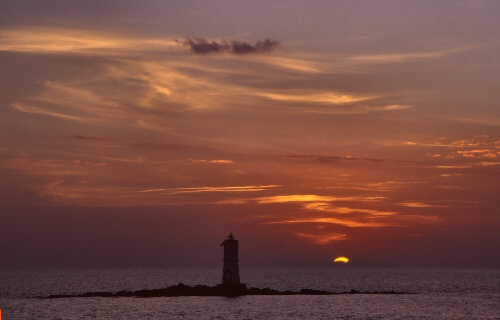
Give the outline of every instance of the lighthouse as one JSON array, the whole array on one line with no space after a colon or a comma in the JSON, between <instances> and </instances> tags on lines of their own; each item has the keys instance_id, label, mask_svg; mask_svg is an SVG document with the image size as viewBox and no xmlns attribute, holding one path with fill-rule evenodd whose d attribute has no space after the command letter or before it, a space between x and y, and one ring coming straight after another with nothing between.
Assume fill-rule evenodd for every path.
<instances>
[{"instance_id":1,"label":"lighthouse","mask_svg":"<svg viewBox=\"0 0 500 320\"><path fill-rule=\"evenodd\" d=\"M224 262L222 280L222 285L239 285L240 281L238 259L238 240L235 240L231 232L227 239L220 245L224 247Z\"/></svg>"}]
</instances>

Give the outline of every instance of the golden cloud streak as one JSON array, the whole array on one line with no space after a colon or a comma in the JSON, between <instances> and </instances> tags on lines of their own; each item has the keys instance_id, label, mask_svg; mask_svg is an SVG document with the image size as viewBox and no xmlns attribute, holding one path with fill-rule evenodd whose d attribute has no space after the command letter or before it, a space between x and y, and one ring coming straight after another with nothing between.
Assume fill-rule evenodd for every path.
<instances>
[{"instance_id":1,"label":"golden cloud streak","mask_svg":"<svg viewBox=\"0 0 500 320\"><path fill-rule=\"evenodd\" d=\"M354 56L349 59L358 63L367 63L365 64L376 63L386 64L389 63L397 63L411 61L416 60L431 59L435 59L444 57L451 54L470 50L474 47L460 47L439 51L423 52L401 53L380 54L376 55L362 55Z\"/></svg>"},{"instance_id":2,"label":"golden cloud streak","mask_svg":"<svg viewBox=\"0 0 500 320\"><path fill-rule=\"evenodd\" d=\"M415 223L437 223L442 221L438 216L408 215L400 216L389 218L392 220L378 221L372 220L383 217L375 217L353 218L352 219L331 217L318 217L289 219L267 222L263 224L332 224L341 225L354 228L363 228L367 227L371 228L405 226L408 222Z\"/></svg>"},{"instance_id":3,"label":"golden cloud streak","mask_svg":"<svg viewBox=\"0 0 500 320\"><path fill-rule=\"evenodd\" d=\"M324 202L311 202L313 203L308 203L304 206L306 209L326 212L343 214L358 213L363 213L368 214L374 216L390 216L398 214L397 212L387 211L382 211L371 209L364 209L344 207L336 207Z\"/></svg>"},{"instance_id":4,"label":"golden cloud streak","mask_svg":"<svg viewBox=\"0 0 500 320\"><path fill-rule=\"evenodd\" d=\"M388 111L391 110L400 110L412 108L413 107L409 105L405 105L395 104L394 105L390 105L384 106L380 108L377 109L382 110ZM373 108L376 109L378 108Z\"/></svg>"},{"instance_id":5,"label":"golden cloud streak","mask_svg":"<svg viewBox=\"0 0 500 320\"><path fill-rule=\"evenodd\" d=\"M85 183L81 181L77 183L69 183L63 180L59 180L49 184L41 191L41 194L52 198L56 198L54 204L61 205L68 204L85 205L129 205L133 203L130 193L130 188L97 186L93 185L90 189Z\"/></svg>"},{"instance_id":6,"label":"golden cloud streak","mask_svg":"<svg viewBox=\"0 0 500 320\"><path fill-rule=\"evenodd\" d=\"M264 223L267 224L285 224L308 223L334 224L350 227L384 227L397 226L398 224L379 222L375 222L371 221L365 222L346 219L342 219L329 217L328 218L322 217L317 218L295 219L275 221Z\"/></svg>"},{"instance_id":7,"label":"golden cloud streak","mask_svg":"<svg viewBox=\"0 0 500 320\"><path fill-rule=\"evenodd\" d=\"M495 150L484 149L482 150L467 150L457 151L456 153L461 156L471 158L497 158L498 156L495 152Z\"/></svg>"},{"instance_id":8,"label":"golden cloud streak","mask_svg":"<svg viewBox=\"0 0 500 320\"><path fill-rule=\"evenodd\" d=\"M345 201L377 201L384 198L382 197L342 197L326 196L312 195L287 195L267 197L262 197L254 199L257 203L262 204L278 203L297 202L322 202Z\"/></svg>"},{"instance_id":9,"label":"golden cloud streak","mask_svg":"<svg viewBox=\"0 0 500 320\"><path fill-rule=\"evenodd\" d=\"M138 191L140 193L155 193L166 192L169 194L192 193L217 192L253 192L266 190L274 188L279 187L279 185L263 185L261 186L240 186L218 187L203 187L181 188L170 188L150 189Z\"/></svg>"},{"instance_id":10,"label":"golden cloud streak","mask_svg":"<svg viewBox=\"0 0 500 320\"><path fill-rule=\"evenodd\" d=\"M472 166L468 165L439 165L441 166L436 166L437 168L446 169L461 169L472 168Z\"/></svg>"},{"instance_id":11,"label":"golden cloud streak","mask_svg":"<svg viewBox=\"0 0 500 320\"><path fill-rule=\"evenodd\" d=\"M10 105L21 112L36 114L40 114L68 120L84 122L97 122L105 119L114 120L123 116L122 111L119 104L95 93L88 89L83 89L65 84L53 82L45 82L46 91L41 94L37 97L30 99L30 103L15 102Z\"/></svg>"},{"instance_id":12,"label":"golden cloud streak","mask_svg":"<svg viewBox=\"0 0 500 320\"><path fill-rule=\"evenodd\" d=\"M347 104L374 99L378 97L372 96L364 97L345 94L341 94L329 92L327 93L315 93L299 95L293 94L287 94L265 93L257 93L257 95L273 100L279 101L290 102L312 103L327 104L337 104L335 105Z\"/></svg>"},{"instance_id":13,"label":"golden cloud streak","mask_svg":"<svg viewBox=\"0 0 500 320\"><path fill-rule=\"evenodd\" d=\"M136 51L138 47L142 50L165 49L178 47L178 45L174 40L156 39L144 39L125 37L118 37L115 35L99 32L84 30L48 28L38 28L35 27L16 30L4 30L0 31L0 51L52 53L64 52L97 53L95 52L117 53L121 50L131 50Z\"/></svg>"},{"instance_id":14,"label":"golden cloud streak","mask_svg":"<svg viewBox=\"0 0 500 320\"><path fill-rule=\"evenodd\" d=\"M105 55L112 59L104 60L104 68L91 79L81 78L74 82L51 81L45 83L46 91L24 102L15 102L12 106L21 112L45 115L71 121L120 121L130 123L137 127L171 134L182 135L183 133L166 126L148 112L184 112L230 108L237 106L255 106L258 99L266 98L286 105L291 102L307 104L307 107L285 109L290 113L361 113L405 109L411 106L395 104L382 106L351 106L335 110L331 108L325 110L324 105L343 105L375 99L380 96L370 96L314 90L299 93L273 92L243 84L238 84L226 78L237 73L244 75L252 75L264 82L270 77L287 80L291 74L284 72L278 73L246 65L235 69L223 65L220 61L237 59L237 57L213 58L209 65L189 56L177 56L173 59L153 54L158 50L164 52L180 49L178 43L173 40L125 37L115 34L82 30L69 30L53 28L26 28L15 30L0 30L0 50L18 52L51 53L80 53L101 57ZM276 56L254 56L244 60L264 64L275 64L283 68L303 72L310 71L319 72L315 62ZM137 93L121 94L103 91L91 86L97 78L105 86L107 81L120 82L126 85L133 83L141 83L136 87ZM213 74L224 74L214 81ZM135 58L138 51L142 52L141 59Z\"/></svg>"},{"instance_id":15,"label":"golden cloud streak","mask_svg":"<svg viewBox=\"0 0 500 320\"><path fill-rule=\"evenodd\" d=\"M190 162L197 163L204 163L221 164L230 164L234 163L233 160L227 160L223 159L215 160L195 159L189 159Z\"/></svg>"},{"instance_id":16,"label":"golden cloud streak","mask_svg":"<svg viewBox=\"0 0 500 320\"><path fill-rule=\"evenodd\" d=\"M477 166L491 166L500 165L500 162L491 162L483 161L478 163L477 162Z\"/></svg>"},{"instance_id":17,"label":"golden cloud streak","mask_svg":"<svg viewBox=\"0 0 500 320\"><path fill-rule=\"evenodd\" d=\"M74 116L60 113L46 110L43 109L38 107L22 103L14 103L10 105L15 108L15 109L24 113L39 114L58 118L75 121L84 121L85 119L81 117Z\"/></svg>"},{"instance_id":18,"label":"golden cloud streak","mask_svg":"<svg viewBox=\"0 0 500 320\"><path fill-rule=\"evenodd\" d=\"M260 62L268 63L272 66L278 66L282 68L298 72L315 73L320 73L322 72L316 63L310 61L291 58L286 57L268 56L253 56L252 60Z\"/></svg>"},{"instance_id":19,"label":"golden cloud streak","mask_svg":"<svg viewBox=\"0 0 500 320\"><path fill-rule=\"evenodd\" d=\"M315 235L304 233L297 232L296 235L300 237L308 239L320 245L325 245L334 242L340 241L347 240L347 236L346 234L336 233L323 234L319 235Z\"/></svg>"},{"instance_id":20,"label":"golden cloud streak","mask_svg":"<svg viewBox=\"0 0 500 320\"><path fill-rule=\"evenodd\" d=\"M372 55L363 55L355 56L350 59L359 63L390 63L405 62L410 60L423 59L430 59L439 58L445 56L445 53L441 52L418 52L416 53L405 53L407 54L401 53L388 54Z\"/></svg>"},{"instance_id":21,"label":"golden cloud streak","mask_svg":"<svg viewBox=\"0 0 500 320\"><path fill-rule=\"evenodd\" d=\"M280 196L264 197L256 199L258 203L264 204L275 203L298 202L322 201L332 201L336 199L336 198L328 196L308 195L287 195L283 196Z\"/></svg>"},{"instance_id":22,"label":"golden cloud streak","mask_svg":"<svg viewBox=\"0 0 500 320\"><path fill-rule=\"evenodd\" d=\"M340 207L331 205L331 202L340 201L378 201L380 197L347 197L343 198L327 196L309 195L290 195L286 196L265 197L254 199L261 204L299 202L305 209L316 212L322 212L343 216L331 217L323 217L289 219L267 222L271 224L312 223L336 224L351 227L379 227L400 226L405 225L404 221L421 222L437 222L441 220L436 216L402 215L398 212L394 211L386 211L374 209L358 208L347 207L345 206ZM421 207L432 206L419 203L414 203L408 202L400 205L411 207ZM346 216L351 214L355 216ZM244 202L238 203L245 203L249 201Z\"/></svg>"},{"instance_id":23,"label":"golden cloud streak","mask_svg":"<svg viewBox=\"0 0 500 320\"><path fill-rule=\"evenodd\" d=\"M418 208L436 207L447 207L449 206L437 205L428 204L417 202L402 202L404 203L399 203L399 205L407 207Z\"/></svg>"},{"instance_id":24,"label":"golden cloud streak","mask_svg":"<svg viewBox=\"0 0 500 320\"><path fill-rule=\"evenodd\" d=\"M295 107L287 111L291 113L304 114L323 114L327 115L344 114L361 114L375 112L382 112L398 110L402 110L412 108L412 106L406 105L388 105L384 106L368 105L359 105L355 104L348 107L336 108L331 108L313 107L309 105L306 107ZM310 101L309 104L315 103L314 101Z\"/></svg>"},{"instance_id":25,"label":"golden cloud streak","mask_svg":"<svg viewBox=\"0 0 500 320\"><path fill-rule=\"evenodd\" d=\"M416 182L394 181L382 181L384 182L366 183L365 182L364 186L357 186L353 187L354 189L363 190L383 192L389 192L404 188L405 187L418 184L427 184L427 182Z\"/></svg>"}]
</instances>

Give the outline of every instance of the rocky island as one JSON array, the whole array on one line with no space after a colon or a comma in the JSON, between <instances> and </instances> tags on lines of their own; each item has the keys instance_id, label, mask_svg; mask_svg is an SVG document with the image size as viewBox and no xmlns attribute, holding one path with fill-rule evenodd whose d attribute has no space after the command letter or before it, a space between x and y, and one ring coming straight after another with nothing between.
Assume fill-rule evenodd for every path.
<instances>
[{"instance_id":1,"label":"rocky island","mask_svg":"<svg viewBox=\"0 0 500 320\"><path fill-rule=\"evenodd\" d=\"M215 286L199 285L191 286L181 283L161 289L152 289L132 291L120 291L115 293L109 292L87 292L82 294L72 295L49 295L49 299L60 298L91 297L140 297L144 298L159 297L201 296L214 296L235 297L249 295L325 295L348 294L409 294L404 292L388 291L381 291L363 292L352 289L346 292L333 292L321 290L307 289L302 289L299 291L281 291L269 288L247 288L246 284L240 282L238 259L238 240L235 240L231 232L227 239L220 245L224 247L224 263L223 268L222 283Z\"/></svg>"},{"instance_id":2,"label":"rocky island","mask_svg":"<svg viewBox=\"0 0 500 320\"><path fill-rule=\"evenodd\" d=\"M156 289L132 291L120 291L115 293L109 292L90 292L74 295L50 295L48 298L52 299L57 298L92 297L139 297L143 298L162 297L197 296L218 296L233 297L249 295L328 295L351 294L409 294L404 292L390 291L360 291L354 290L343 292L331 292L322 290L306 289L302 289L299 291L281 291L269 288L256 288L252 287L247 289L246 286L233 286L219 285L213 286L201 285L191 286L180 283L161 289Z\"/></svg>"}]
</instances>

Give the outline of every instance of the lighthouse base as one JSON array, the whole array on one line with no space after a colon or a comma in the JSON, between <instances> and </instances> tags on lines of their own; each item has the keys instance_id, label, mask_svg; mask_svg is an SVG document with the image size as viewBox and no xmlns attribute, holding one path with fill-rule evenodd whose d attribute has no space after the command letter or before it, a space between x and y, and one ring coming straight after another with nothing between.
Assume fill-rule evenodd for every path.
<instances>
[{"instance_id":1,"label":"lighthouse base","mask_svg":"<svg viewBox=\"0 0 500 320\"><path fill-rule=\"evenodd\" d=\"M246 284L218 284L216 287L217 293L218 291L221 295L231 297L235 297L248 294L247 293L247 289Z\"/></svg>"}]
</instances>

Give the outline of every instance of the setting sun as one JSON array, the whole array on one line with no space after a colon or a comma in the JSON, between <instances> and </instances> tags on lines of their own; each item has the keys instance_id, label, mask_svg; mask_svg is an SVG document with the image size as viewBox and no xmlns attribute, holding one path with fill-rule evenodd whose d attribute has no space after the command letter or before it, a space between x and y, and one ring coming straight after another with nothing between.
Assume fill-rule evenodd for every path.
<instances>
[{"instance_id":1,"label":"setting sun","mask_svg":"<svg viewBox=\"0 0 500 320\"><path fill-rule=\"evenodd\" d=\"M349 258L341 256L342 257L338 257L333 261L336 263L347 263L349 262Z\"/></svg>"}]
</instances>

